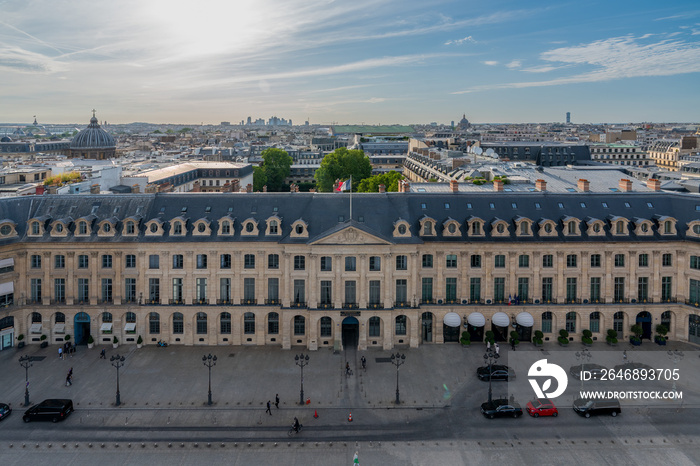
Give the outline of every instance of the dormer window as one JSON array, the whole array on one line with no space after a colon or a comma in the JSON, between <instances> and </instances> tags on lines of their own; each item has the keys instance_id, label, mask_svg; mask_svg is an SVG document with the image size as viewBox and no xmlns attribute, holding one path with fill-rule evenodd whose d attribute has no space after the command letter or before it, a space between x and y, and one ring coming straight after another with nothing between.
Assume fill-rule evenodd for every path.
<instances>
[{"instance_id":1,"label":"dormer window","mask_svg":"<svg viewBox=\"0 0 700 466\"><path fill-rule=\"evenodd\" d=\"M0 229L0 235L5 236L6 236L10 235L12 231L12 227L9 225L6 224L1 226Z\"/></svg>"},{"instance_id":2,"label":"dormer window","mask_svg":"<svg viewBox=\"0 0 700 466\"><path fill-rule=\"evenodd\" d=\"M402 224L398 226L398 233L402 235L406 234L407 230L407 228L405 224Z\"/></svg>"},{"instance_id":3,"label":"dormer window","mask_svg":"<svg viewBox=\"0 0 700 466\"><path fill-rule=\"evenodd\" d=\"M428 221L426 221L423 226L423 235L430 235L434 234L432 232L433 225L432 227L432 222Z\"/></svg>"},{"instance_id":4,"label":"dormer window","mask_svg":"<svg viewBox=\"0 0 700 466\"><path fill-rule=\"evenodd\" d=\"M31 234L34 235L39 235L40 233L40 226L39 222L36 221L31 223Z\"/></svg>"},{"instance_id":5,"label":"dormer window","mask_svg":"<svg viewBox=\"0 0 700 466\"><path fill-rule=\"evenodd\" d=\"M481 223L479 222L474 222L472 228L472 234L475 235L481 235L482 233L481 227Z\"/></svg>"},{"instance_id":6,"label":"dormer window","mask_svg":"<svg viewBox=\"0 0 700 466\"><path fill-rule=\"evenodd\" d=\"M131 221L130 221L126 223L126 234L131 235L135 234L135 223Z\"/></svg>"},{"instance_id":7,"label":"dormer window","mask_svg":"<svg viewBox=\"0 0 700 466\"><path fill-rule=\"evenodd\" d=\"M649 229L648 224L646 223L642 223L640 228L642 232L647 233Z\"/></svg>"},{"instance_id":8,"label":"dormer window","mask_svg":"<svg viewBox=\"0 0 700 466\"><path fill-rule=\"evenodd\" d=\"M672 232L672 222L669 220L668 220L664 222L664 234L671 234Z\"/></svg>"},{"instance_id":9,"label":"dormer window","mask_svg":"<svg viewBox=\"0 0 700 466\"><path fill-rule=\"evenodd\" d=\"M568 233L574 235L572 234L576 234L576 223L572 221L570 222L568 222Z\"/></svg>"},{"instance_id":10,"label":"dormer window","mask_svg":"<svg viewBox=\"0 0 700 466\"><path fill-rule=\"evenodd\" d=\"M527 222L522 222L520 226L520 231L521 235L529 235L530 233L529 223Z\"/></svg>"},{"instance_id":11,"label":"dormer window","mask_svg":"<svg viewBox=\"0 0 700 466\"><path fill-rule=\"evenodd\" d=\"M448 226L448 231L450 234L454 234L456 231L456 225L454 223L450 223Z\"/></svg>"},{"instance_id":12,"label":"dormer window","mask_svg":"<svg viewBox=\"0 0 700 466\"><path fill-rule=\"evenodd\" d=\"M183 232L182 225L180 222L176 222L174 225L173 230L173 234L176 235L182 235L182 230Z\"/></svg>"},{"instance_id":13,"label":"dormer window","mask_svg":"<svg viewBox=\"0 0 700 466\"><path fill-rule=\"evenodd\" d=\"M111 230L111 225L108 223L104 223L102 229L103 232L105 233L109 233Z\"/></svg>"},{"instance_id":14,"label":"dormer window","mask_svg":"<svg viewBox=\"0 0 700 466\"><path fill-rule=\"evenodd\" d=\"M197 231L200 233L204 233L206 230L206 225L203 223L199 223L197 227Z\"/></svg>"},{"instance_id":15,"label":"dormer window","mask_svg":"<svg viewBox=\"0 0 700 466\"><path fill-rule=\"evenodd\" d=\"M544 227L544 231L547 233L551 233L552 231L552 225L550 223L546 223Z\"/></svg>"},{"instance_id":16,"label":"dormer window","mask_svg":"<svg viewBox=\"0 0 700 466\"><path fill-rule=\"evenodd\" d=\"M79 235L87 235L87 222L83 221L82 221L78 223L78 231Z\"/></svg>"},{"instance_id":17,"label":"dormer window","mask_svg":"<svg viewBox=\"0 0 700 466\"><path fill-rule=\"evenodd\" d=\"M63 225L62 223L58 223L55 228L57 233L62 233L64 229Z\"/></svg>"},{"instance_id":18,"label":"dormer window","mask_svg":"<svg viewBox=\"0 0 700 466\"><path fill-rule=\"evenodd\" d=\"M301 235L304 233L304 226L300 224L298 224L295 229L296 233L296 234Z\"/></svg>"},{"instance_id":19,"label":"dormer window","mask_svg":"<svg viewBox=\"0 0 700 466\"><path fill-rule=\"evenodd\" d=\"M158 225L156 223L152 223L150 226L150 232L152 233L156 233L158 230Z\"/></svg>"},{"instance_id":20,"label":"dormer window","mask_svg":"<svg viewBox=\"0 0 700 466\"><path fill-rule=\"evenodd\" d=\"M226 221L222 221L221 226L221 233L224 234L230 234L231 230L231 225L229 221L225 220Z\"/></svg>"},{"instance_id":21,"label":"dormer window","mask_svg":"<svg viewBox=\"0 0 700 466\"><path fill-rule=\"evenodd\" d=\"M254 228L254 224L250 222L248 223L247 223L245 228L246 232L250 233L253 232Z\"/></svg>"},{"instance_id":22,"label":"dormer window","mask_svg":"<svg viewBox=\"0 0 700 466\"><path fill-rule=\"evenodd\" d=\"M593 225L593 230L595 233L599 233L601 230L600 224L598 223L597 223Z\"/></svg>"},{"instance_id":23,"label":"dormer window","mask_svg":"<svg viewBox=\"0 0 700 466\"><path fill-rule=\"evenodd\" d=\"M504 232L505 228L503 224L501 223L499 223L496 228L497 232L500 234L502 234Z\"/></svg>"},{"instance_id":24,"label":"dormer window","mask_svg":"<svg viewBox=\"0 0 700 466\"><path fill-rule=\"evenodd\" d=\"M270 223L269 233L272 235L274 235L278 234L278 222L275 220L271 220Z\"/></svg>"},{"instance_id":25,"label":"dormer window","mask_svg":"<svg viewBox=\"0 0 700 466\"><path fill-rule=\"evenodd\" d=\"M396 237L410 237L411 235L409 226L407 222L403 219L399 219L394 223L394 227L393 236Z\"/></svg>"},{"instance_id":26,"label":"dormer window","mask_svg":"<svg viewBox=\"0 0 700 466\"><path fill-rule=\"evenodd\" d=\"M623 234L624 232L624 223L621 221L620 221L616 223L616 233L619 234Z\"/></svg>"}]
</instances>

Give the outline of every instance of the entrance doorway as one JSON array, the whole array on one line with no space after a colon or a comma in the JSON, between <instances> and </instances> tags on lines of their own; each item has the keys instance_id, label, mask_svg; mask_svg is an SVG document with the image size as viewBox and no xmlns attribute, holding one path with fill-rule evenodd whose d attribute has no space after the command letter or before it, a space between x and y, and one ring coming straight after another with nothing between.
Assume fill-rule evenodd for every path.
<instances>
[{"instance_id":1,"label":"entrance doorway","mask_svg":"<svg viewBox=\"0 0 700 466\"><path fill-rule=\"evenodd\" d=\"M433 314L430 312L424 312L421 317L422 327L422 342L433 342L432 334L433 336Z\"/></svg>"},{"instance_id":2,"label":"entrance doorway","mask_svg":"<svg viewBox=\"0 0 700 466\"><path fill-rule=\"evenodd\" d=\"M458 342L461 336L460 331L460 327L451 327L443 323L443 334L444 342Z\"/></svg>"},{"instance_id":3,"label":"entrance doorway","mask_svg":"<svg viewBox=\"0 0 700 466\"><path fill-rule=\"evenodd\" d=\"M492 327L491 329L494 334L495 340L497 342L503 342L508 340L508 327L499 326L492 323Z\"/></svg>"},{"instance_id":4,"label":"entrance doorway","mask_svg":"<svg viewBox=\"0 0 700 466\"><path fill-rule=\"evenodd\" d=\"M90 318L88 314L84 312L81 312L75 315L74 321L75 345L86 345L90 334Z\"/></svg>"},{"instance_id":5,"label":"entrance doorway","mask_svg":"<svg viewBox=\"0 0 700 466\"><path fill-rule=\"evenodd\" d=\"M700 344L700 316L691 314L689 317L689 332L688 341L691 343Z\"/></svg>"},{"instance_id":6,"label":"entrance doorway","mask_svg":"<svg viewBox=\"0 0 700 466\"><path fill-rule=\"evenodd\" d=\"M637 315L636 319L636 323L642 326L642 339L651 339L652 329L652 318L651 314L647 311L642 311Z\"/></svg>"},{"instance_id":7,"label":"entrance doorway","mask_svg":"<svg viewBox=\"0 0 700 466\"><path fill-rule=\"evenodd\" d=\"M353 317L346 317L342 322L342 343L344 348L357 347L359 338L359 322L357 318Z\"/></svg>"}]
</instances>

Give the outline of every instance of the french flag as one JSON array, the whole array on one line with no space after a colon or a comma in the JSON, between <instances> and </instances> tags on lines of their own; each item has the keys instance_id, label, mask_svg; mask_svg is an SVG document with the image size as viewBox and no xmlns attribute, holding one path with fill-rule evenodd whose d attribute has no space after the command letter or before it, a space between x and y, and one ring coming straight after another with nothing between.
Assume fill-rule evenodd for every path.
<instances>
[{"instance_id":1,"label":"french flag","mask_svg":"<svg viewBox=\"0 0 700 466\"><path fill-rule=\"evenodd\" d=\"M347 179L349 180L346 180L342 183L336 188L336 191L341 191L339 192L351 190L351 179Z\"/></svg>"}]
</instances>

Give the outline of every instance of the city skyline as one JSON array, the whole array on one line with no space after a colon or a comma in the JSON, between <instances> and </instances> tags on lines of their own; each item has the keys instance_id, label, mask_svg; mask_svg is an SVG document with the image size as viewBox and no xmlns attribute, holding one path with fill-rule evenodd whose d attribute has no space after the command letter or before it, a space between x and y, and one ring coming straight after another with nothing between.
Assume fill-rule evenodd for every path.
<instances>
[{"instance_id":1,"label":"city skyline","mask_svg":"<svg viewBox=\"0 0 700 466\"><path fill-rule=\"evenodd\" d=\"M281 116L300 124L358 123L379 124L458 121L463 113L473 122L563 122L568 111L573 123L646 121L661 122L691 122L697 120L697 76L700 71L700 11L688 0L661 7L652 1L573 4L541 2L534 6L505 1L485 5L472 2L412 2L382 1L332 2L264 1L252 6L217 1L201 2L193 10L188 2L159 1L100 4L80 0L71 2L72 7L38 0L22 3L4 2L0 23L1 119L7 121L28 121L36 114L39 120L60 123L87 121L96 107L98 119L116 123L140 121L180 124L235 122L251 117Z\"/></svg>"}]
</instances>

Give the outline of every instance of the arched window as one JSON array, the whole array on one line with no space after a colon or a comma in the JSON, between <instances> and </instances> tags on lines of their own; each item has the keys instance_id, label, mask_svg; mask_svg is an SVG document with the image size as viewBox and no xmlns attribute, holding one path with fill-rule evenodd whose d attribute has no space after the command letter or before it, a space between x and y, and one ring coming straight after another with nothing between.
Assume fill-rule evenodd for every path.
<instances>
[{"instance_id":1,"label":"arched window","mask_svg":"<svg viewBox=\"0 0 700 466\"><path fill-rule=\"evenodd\" d=\"M159 334L160 332L160 318L159 313L155 312L150 312L149 315L149 333L152 334Z\"/></svg>"},{"instance_id":2,"label":"arched window","mask_svg":"<svg viewBox=\"0 0 700 466\"><path fill-rule=\"evenodd\" d=\"M268 315L268 334L273 335L277 335L279 332L279 314L275 312L270 312Z\"/></svg>"},{"instance_id":3,"label":"arched window","mask_svg":"<svg viewBox=\"0 0 700 466\"><path fill-rule=\"evenodd\" d=\"M57 312L55 316L55 323L65 323L65 314L61 312Z\"/></svg>"},{"instance_id":4,"label":"arched window","mask_svg":"<svg viewBox=\"0 0 700 466\"><path fill-rule=\"evenodd\" d=\"M618 332L623 332L624 318L624 313L620 311L614 314L613 319L613 329Z\"/></svg>"},{"instance_id":5,"label":"arched window","mask_svg":"<svg viewBox=\"0 0 700 466\"><path fill-rule=\"evenodd\" d=\"M109 312L103 312L102 315L102 322L105 323L112 323L113 321L113 317L111 313Z\"/></svg>"},{"instance_id":6,"label":"arched window","mask_svg":"<svg viewBox=\"0 0 700 466\"><path fill-rule=\"evenodd\" d=\"M423 235L432 235L432 222L428 221L424 222Z\"/></svg>"},{"instance_id":7,"label":"arched window","mask_svg":"<svg viewBox=\"0 0 700 466\"><path fill-rule=\"evenodd\" d=\"M181 235L182 233L182 225L180 222L176 222L174 225L173 234L176 235Z\"/></svg>"},{"instance_id":8,"label":"arched window","mask_svg":"<svg viewBox=\"0 0 700 466\"><path fill-rule=\"evenodd\" d=\"M0 319L0 329L2 329L14 327L14 317L12 316L7 316L7 317Z\"/></svg>"},{"instance_id":9,"label":"arched window","mask_svg":"<svg viewBox=\"0 0 700 466\"><path fill-rule=\"evenodd\" d=\"M598 333L600 330L600 313L596 311L590 314L590 317L589 330L594 333Z\"/></svg>"},{"instance_id":10,"label":"arched window","mask_svg":"<svg viewBox=\"0 0 700 466\"><path fill-rule=\"evenodd\" d=\"M670 332L671 329L672 319L672 315L671 311L666 311L661 314L661 324L665 326Z\"/></svg>"},{"instance_id":11,"label":"arched window","mask_svg":"<svg viewBox=\"0 0 700 466\"><path fill-rule=\"evenodd\" d=\"M616 225L616 233L619 234L623 234L624 232L624 224L622 221L618 221Z\"/></svg>"},{"instance_id":12,"label":"arched window","mask_svg":"<svg viewBox=\"0 0 700 466\"><path fill-rule=\"evenodd\" d=\"M294 317L294 335L296 336L300 336L305 335L305 317L298 315Z\"/></svg>"},{"instance_id":13,"label":"arched window","mask_svg":"<svg viewBox=\"0 0 700 466\"><path fill-rule=\"evenodd\" d=\"M173 333L176 334L183 334L184 332L184 321L183 314L179 312L175 312L173 315Z\"/></svg>"},{"instance_id":14,"label":"arched window","mask_svg":"<svg viewBox=\"0 0 700 466\"><path fill-rule=\"evenodd\" d=\"M380 318L375 316L376 317L371 317L368 322L369 328L369 336L372 337L376 337L380 336L380 325L381 321Z\"/></svg>"},{"instance_id":15,"label":"arched window","mask_svg":"<svg viewBox=\"0 0 700 466\"><path fill-rule=\"evenodd\" d=\"M136 314L133 312L127 312L126 315L126 322L129 323L136 323Z\"/></svg>"},{"instance_id":16,"label":"arched window","mask_svg":"<svg viewBox=\"0 0 700 466\"><path fill-rule=\"evenodd\" d=\"M542 332L545 333L551 333L552 331L552 313L549 311L547 311L542 313Z\"/></svg>"},{"instance_id":17,"label":"arched window","mask_svg":"<svg viewBox=\"0 0 700 466\"><path fill-rule=\"evenodd\" d=\"M231 314L227 312L222 312L220 315L220 333L223 334L231 334Z\"/></svg>"},{"instance_id":18,"label":"arched window","mask_svg":"<svg viewBox=\"0 0 700 466\"><path fill-rule=\"evenodd\" d=\"M575 333L576 331L576 313L574 312L568 312L566 315L566 324L565 322L567 332Z\"/></svg>"},{"instance_id":19,"label":"arched window","mask_svg":"<svg viewBox=\"0 0 700 466\"><path fill-rule=\"evenodd\" d=\"M332 319L329 317L322 317L320 320L320 336L323 337L331 337L332 335Z\"/></svg>"},{"instance_id":20,"label":"arched window","mask_svg":"<svg viewBox=\"0 0 700 466\"><path fill-rule=\"evenodd\" d=\"M407 333L407 318L405 315L401 315L396 317L395 322L395 334L398 335L406 335Z\"/></svg>"},{"instance_id":21,"label":"arched window","mask_svg":"<svg viewBox=\"0 0 700 466\"><path fill-rule=\"evenodd\" d=\"M244 314L244 334L255 334L255 316L252 312L248 312Z\"/></svg>"},{"instance_id":22,"label":"arched window","mask_svg":"<svg viewBox=\"0 0 700 466\"><path fill-rule=\"evenodd\" d=\"M207 334L207 314L203 312L198 312L196 315L196 333L199 334Z\"/></svg>"}]
</instances>

